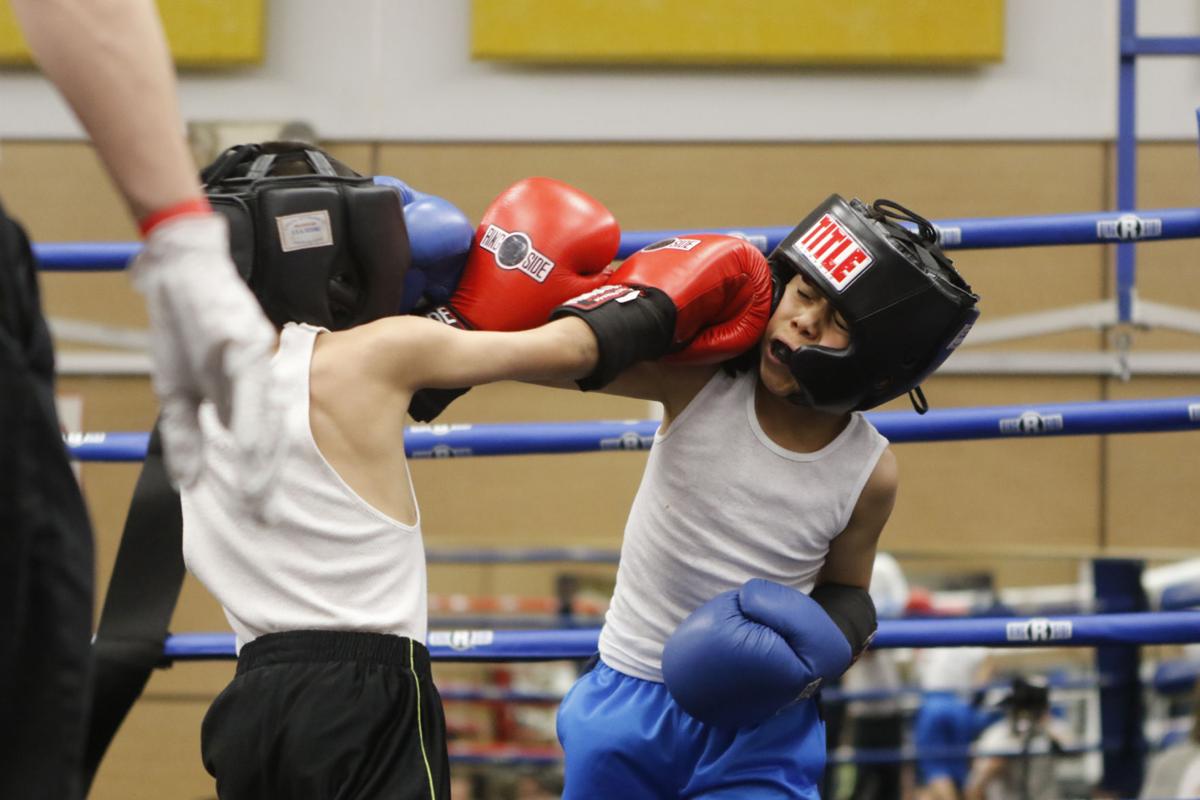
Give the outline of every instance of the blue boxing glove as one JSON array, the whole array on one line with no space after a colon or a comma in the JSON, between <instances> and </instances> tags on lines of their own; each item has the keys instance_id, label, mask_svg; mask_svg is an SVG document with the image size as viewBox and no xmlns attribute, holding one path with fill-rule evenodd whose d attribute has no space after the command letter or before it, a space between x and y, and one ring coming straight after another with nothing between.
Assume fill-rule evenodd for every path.
<instances>
[{"instance_id":1,"label":"blue boxing glove","mask_svg":"<svg viewBox=\"0 0 1200 800\"><path fill-rule=\"evenodd\" d=\"M856 650L844 631L815 599L799 591L768 580L752 579L738 589L722 593L695 610L666 641L661 663L665 686L682 709L700 721L723 728L737 728L759 724L792 703L813 695L823 680L839 677L851 664Z\"/></svg>"},{"instance_id":2,"label":"blue boxing glove","mask_svg":"<svg viewBox=\"0 0 1200 800\"><path fill-rule=\"evenodd\" d=\"M403 300L398 313L405 313L428 306L436 306L447 302L457 286L473 240L474 227L463 212L443 198L414 190L401 180L388 176L374 176L374 184L392 187L400 195L410 244L412 263L406 276Z\"/></svg>"}]
</instances>

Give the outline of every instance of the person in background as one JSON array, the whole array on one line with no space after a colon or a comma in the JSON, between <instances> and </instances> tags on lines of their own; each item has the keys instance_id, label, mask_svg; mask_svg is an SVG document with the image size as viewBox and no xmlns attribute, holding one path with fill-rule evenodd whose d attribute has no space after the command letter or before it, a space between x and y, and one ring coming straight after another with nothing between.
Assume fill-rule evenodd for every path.
<instances>
[{"instance_id":1,"label":"person in background","mask_svg":"<svg viewBox=\"0 0 1200 800\"><path fill-rule=\"evenodd\" d=\"M37 63L76 114L146 240L132 277L146 297L153 327L154 384L163 407L162 430L174 476L182 483L194 481L199 472L197 407L202 399L213 399L243 455L249 490L266 491L275 450L265 366L274 347L275 334L233 269L224 224L208 209L183 135L173 69L155 5L147 0L13 0L11 6ZM6 476L0 500L0 698L0 797L72 799L83 793L82 765L89 701L94 559L89 517L67 458L54 405L54 360L49 332L41 311L34 261L26 233L0 209L0 426L0 472ZM200 323L198 309L215 307L220 313Z\"/></svg>"},{"instance_id":2,"label":"person in background","mask_svg":"<svg viewBox=\"0 0 1200 800\"><path fill-rule=\"evenodd\" d=\"M914 666L923 694L914 722L914 746L917 751L916 770L917 800L959 800L963 795L970 769L969 748L978 735L1000 715L980 709L973 699L979 695L972 690L986 679L989 669L984 648L944 648L919 652Z\"/></svg>"},{"instance_id":3,"label":"person in background","mask_svg":"<svg viewBox=\"0 0 1200 800\"><path fill-rule=\"evenodd\" d=\"M1057 800L1062 797L1055 773L1055 762L1064 749L1073 743L1074 737L1069 728L1051 713L1048 687L1043 679L1018 677L1013 679L1010 692L1001 704L1006 715L987 728L979 738L978 750L982 753L972 766L965 795L966 800Z\"/></svg>"},{"instance_id":4,"label":"person in background","mask_svg":"<svg viewBox=\"0 0 1200 800\"><path fill-rule=\"evenodd\" d=\"M1193 721L1186 736L1151 756L1148 763L1146 776L1139 796L1143 799L1200 796L1200 786L1195 785L1200 778L1200 715L1196 714L1200 706L1200 683L1196 684L1192 694Z\"/></svg>"}]
</instances>

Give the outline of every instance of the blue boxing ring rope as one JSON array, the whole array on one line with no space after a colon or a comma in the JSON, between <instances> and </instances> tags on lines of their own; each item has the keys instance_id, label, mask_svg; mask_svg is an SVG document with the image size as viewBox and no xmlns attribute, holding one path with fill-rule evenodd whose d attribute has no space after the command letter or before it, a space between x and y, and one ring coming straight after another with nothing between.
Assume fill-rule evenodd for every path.
<instances>
[{"instance_id":1,"label":"blue boxing ring rope","mask_svg":"<svg viewBox=\"0 0 1200 800\"><path fill-rule=\"evenodd\" d=\"M1084 647L1190 643L1200 641L1200 611L1061 616L1057 617L1010 617L975 619L881 620L871 647L877 649L924 647ZM538 661L587 659L597 651L599 629L559 630L479 630L431 630L428 643L432 659L443 661ZM169 636L163 649L167 661L229 659L235 656L233 633L192 633Z\"/></svg>"},{"instance_id":2,"label":"blue boxing ring rope","mask_svg":"<svg viewBox=\"0 0 1200 800\"><path fill-rule=\"evenodd\" d=\"M873 412L866 415L879 431L893 443L904 443L1009 438L1182 431L1200 429L1200 396L1174 398L1037 405L936 409L920 416L912 412ZM639 421L487 424L461 424L408 427L405 434L405 450L410 459L571 453L649 449L659 422L652 420ZM150 434L139 432L69 434L66 441L73 456L80 461L107 462L137 462L144 458Z\"/></svg>"},{"instance_id":3,"label":"blue boxing ring rope","mask_svg":"<svg viewBox=\"0 0 1200 800\"><path fill-rule=\"evenodd\" d=\"M944 249L986 249L1060 245L1111 244L1141 240L1165 240L1200 237L1200 208L1169 208L1148 210L934 220ZM80 242L76 243L34 243L33 250L42 271L121 271L140 250L140 244L132 242ZM632 231L622 233L618 256L622 259L650 244L663 239L702 232L744 236L764 252L769 252L791 231L791 226Z\"/></svg>"}]
</instances>

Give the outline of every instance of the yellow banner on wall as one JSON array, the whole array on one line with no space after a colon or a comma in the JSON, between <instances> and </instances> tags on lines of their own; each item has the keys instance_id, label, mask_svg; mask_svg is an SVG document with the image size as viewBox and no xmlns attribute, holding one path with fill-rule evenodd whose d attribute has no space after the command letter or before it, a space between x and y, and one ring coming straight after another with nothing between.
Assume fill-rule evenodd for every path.
<instances>
[{"instance_id":1,"label":"yellow banner on wall","mask_svg":"<svg viewBox=\"0 0 1200 800\"><path fill-rule=\"evenodd\" d=\"M264 54L265 0L156 0L175 63L181 67L222 67L261 63ZM0 65L28 65L32 63L31 55L7 2L0 2Z\"/></svg>"},{"instance_id":2,"label":"yellow banner on wall","mask_svg":"<svg viewBox=\"0 0 1200 800\"><path fill-rule=\"evenodd\" d=\"M998 61L1003 58L1004 0L683 0L472 0L471 38L472 56L478 59L550 63L649 64L945 65L949 66Z\"/></svg>"}]
</instances>

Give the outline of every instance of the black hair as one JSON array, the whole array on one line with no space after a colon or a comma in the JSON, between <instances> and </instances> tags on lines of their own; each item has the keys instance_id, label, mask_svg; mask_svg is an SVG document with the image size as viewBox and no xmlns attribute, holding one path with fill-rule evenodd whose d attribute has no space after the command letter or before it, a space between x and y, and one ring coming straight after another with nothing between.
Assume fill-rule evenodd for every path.
<instances>
[{"instance_id":1,"label":"black hair","mask_svg":"<svg viewBox=\"0 0 1200 800\"><path fill-rule=\"evenodd\" d=\"M1030 716L1039 716L1049 709L1049 692L1047 683L1043 679L1018 676L1013 678L1009 695L1003 702L1009 712L1013 714L1024 714Z\"/></svg>"}]
</instances>

